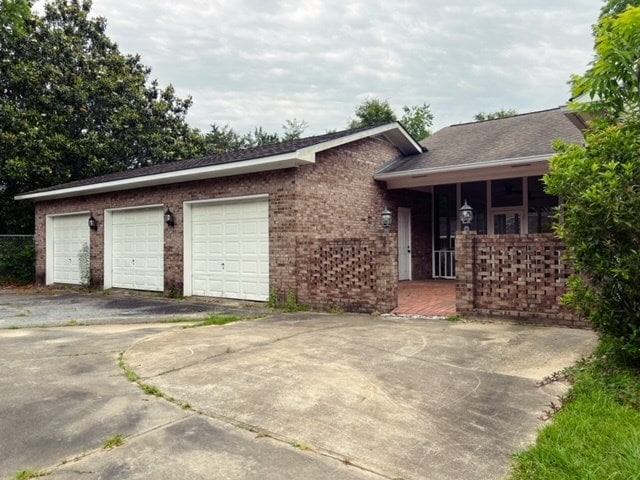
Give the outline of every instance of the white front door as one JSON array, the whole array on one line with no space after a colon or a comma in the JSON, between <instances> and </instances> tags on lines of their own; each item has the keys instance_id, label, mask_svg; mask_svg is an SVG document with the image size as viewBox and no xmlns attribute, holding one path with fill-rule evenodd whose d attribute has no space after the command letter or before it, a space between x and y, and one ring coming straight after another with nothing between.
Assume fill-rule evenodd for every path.
<instances>
[{"instance_id":1,"label":"white front door","mask_svg":"<svg viewBox=\"0 0 640 480\"><path fill-rule=\"evenodd\" d=\"M185 288L185 294L221 297L245 300L267 301L269 294L269 240L268 199L263 198L243 201L195 204L191 206L191 234L190 257L184 260L190 263L190 287Z\"/></svg>"},{"instance_id":2,"label":"white front door","mask_svg":"<svg viewBox=\"0 0 640 480\"><path fill-rule=\"evenodd\" d=\"M411 246L411 208L398 207L398 254L399 280L411 280L411 265L412 261Z\"/></svg>"},{"instance_id":3,"label":"white front door","mask_svg":"<svg viewBox=\"0 0 640 480\"><path fill-rule=\"evenodd\" d=\"M49 283L81 284L83 280L83 274L81 266L81 258L89 254L89 237L90 233L88 223L89 214L80 214L76 215L58 216L51 218L52 233L47 231L47 235L52 235L52 246L53 274L51 278L48 274ZM86 282L88 279L88 272L84 272ZM87 264L82 268L88 268Z\"/></svg>"},{"instance_id":4,"label":"white front door","mask_svg":"<svg viewBox=\"0 0 640 480\"><path fill-rule=\"evenodd\" d=\"M140 290L164 291L164 233L163 212L162 208L154 207L152 208L139 208L127 210L112 211L112 237L111 241L112 251L112 287Z\"/></svg>"}]
</instances>

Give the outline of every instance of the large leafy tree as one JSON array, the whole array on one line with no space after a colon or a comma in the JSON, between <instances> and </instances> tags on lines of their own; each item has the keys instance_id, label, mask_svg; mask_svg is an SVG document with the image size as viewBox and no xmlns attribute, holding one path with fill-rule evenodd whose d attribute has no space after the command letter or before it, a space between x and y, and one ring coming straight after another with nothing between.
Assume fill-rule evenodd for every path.
<instances>
[{"instance_id":1,"label":"large leafy tree","mask_svg":"<svg viewBox=\"0 0 640 480\"><path fill-rule=\"evenodd\" d=\"M422 140L430 134L429 128L433 122L433 115L430 110L430 106L426 104L414 106L404 106L401 118L399 119L387 100L382 100L375 98L368 98L355 107L355 118L349 122L349 128L356 128L372 126L398 121L400 121L410 134L417 140Z\"/></svg>"},{"instance_id":2,"label":"large leafy tree","mask_svg":"<svg viewBox=\"0 0 640 480\"><path fill-rule=\"evenodd\" d=\"M0 218L0 232L27 232L33 228L29 205L13 203L12 198L17 193L90 176L193 156L203 152L202 136L187 125L185 118L192 100L178 98L172 86L161 89L157 82L149 79L150 69L141 64L139 56L123 55L105 33L106 19L90 17L91 2L87 0L54 0L46 4L43 16L24 11L24 3L17 0L3 0L3 26L0 33L0 204L3 214ZM20 9L4 7L11 4L19 5Z\"/></svg>"},{"instance_id":3,"label":"large leafy tree","mask_svg":"<svg viewBox=\"0 0 640 480\"><path fill-rule=\"evenodd\" d=\"M602 336L612 339L619 348L640 360L640 221L640 84L640 8L635 7L616 15L604 15L595 29L595 58L590 69L582 76L574 79L574 96L593 100L577 107L597 114L586 134L586 147L558 144L558 153L552 161L550 174L545 177L548 192L563 197L562 217L557 226L557 233L566 244L577 273L571 280L567 302L583 313Z\"/></svg>"}]
</instances>

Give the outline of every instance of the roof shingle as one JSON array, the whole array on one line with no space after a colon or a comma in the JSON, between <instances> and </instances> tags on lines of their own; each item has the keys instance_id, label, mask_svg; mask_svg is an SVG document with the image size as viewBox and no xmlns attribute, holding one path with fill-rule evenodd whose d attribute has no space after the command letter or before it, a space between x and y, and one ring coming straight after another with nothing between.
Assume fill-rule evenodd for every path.
<instances>
[{"instance_id":1,"label":"roof shingle","mask_svg":"<svg viewBox=\"0 0 640 480\"><path fill-rule=\"evenodd\" d=\"M505 118L448 126L434 133L423 142L428 151L422 154L402 158L387 165L377 173L390 173L469 164L481 164L487 162L543 155L554 155L553 142L559 138L569 143L584 144L583 134L564 114L561 107L552 109L528 113Z\"/></svg>"}]
</instances>

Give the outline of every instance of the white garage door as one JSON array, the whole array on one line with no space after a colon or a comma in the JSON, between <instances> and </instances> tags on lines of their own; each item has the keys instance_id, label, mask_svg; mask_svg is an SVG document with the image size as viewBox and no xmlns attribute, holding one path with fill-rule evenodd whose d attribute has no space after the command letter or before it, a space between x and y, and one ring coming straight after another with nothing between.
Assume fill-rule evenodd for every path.
<instances>
[{"instance_id":1,"label":"white garage door","mask_svg":"<svg viewBox=\"0 0 640 480\"><path fill-rule=\"evenodd\" d=\"M163 212L162 208L141 208L136 209L116 211L112 212L112 286L122 288L141 290L164 291L164 235Z\"/></svg>"},{"instance_id":2,"label":"white garage door","mask_svg":"<svg viewBox=\"0 0 640 480\"><path fill-rule=\"evenodd\" d=\"M269 293L268 199L261 199L234 203L199 204L192 206L192 243L191 248L192 294L197 295L222 297L246 300L267 301Z\"/></svg>"},{"instance_id":3,"label":"white garage door","mask_svg":"<svg viewBox=\"0 0 640 480\"><path fill-rule=\"evenodd\" d=\"M89 214L84 214L52 217L53 235L53 283L82 284L81 258L85 256L84 269L88 269L89 237L90 230L88 224ZM85 271L85 281L88 280L88 271Z\"/></svg>"}]
</instances>

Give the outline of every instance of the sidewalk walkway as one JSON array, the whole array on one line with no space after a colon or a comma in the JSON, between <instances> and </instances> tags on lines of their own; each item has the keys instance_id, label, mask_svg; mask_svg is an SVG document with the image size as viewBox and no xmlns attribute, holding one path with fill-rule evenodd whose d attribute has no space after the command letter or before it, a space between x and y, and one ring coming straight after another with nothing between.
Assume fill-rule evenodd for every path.
<instances>
[{"instance_id":1,"label":"sidewalk walkway","mask_svg":"<svg viewBox=\"0 0 640 480\"><path fill-rule=\"evenodd\" d=\"M398 285L398 307L392 312L398 314L402 314L428 316L442 316L446 317L455 315L456 311L455 304L455 280L420 280L416 281L401 281Z\"/></svg>"}]
</instances>

